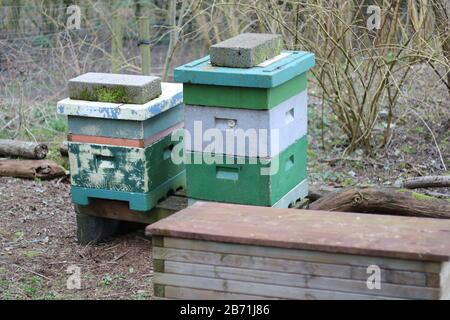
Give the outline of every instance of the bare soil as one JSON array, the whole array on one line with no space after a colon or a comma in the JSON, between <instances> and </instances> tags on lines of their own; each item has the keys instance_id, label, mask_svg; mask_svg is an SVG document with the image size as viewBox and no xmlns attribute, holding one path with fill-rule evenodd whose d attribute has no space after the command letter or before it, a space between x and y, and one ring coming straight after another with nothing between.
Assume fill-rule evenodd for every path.
<instances>
[{"instance_id":1,"label":"bare soil","mask_svg":"<svg viewBox=\"0 0 450 320\"><path fill-rule=\"evenodd\" d=\"M151 242L143 236L143 228L133 233L118 237L106 243L94 246L81 246L76 243L76 222L75 213L70 200L70 185L56 180L43 182L0 177L0 299L148 299L152 294L152 285ZM67 289L67 282L70 276L67 272L69 266L78 266L81 272L81 290Z\"/></svg>"}]
</instances>

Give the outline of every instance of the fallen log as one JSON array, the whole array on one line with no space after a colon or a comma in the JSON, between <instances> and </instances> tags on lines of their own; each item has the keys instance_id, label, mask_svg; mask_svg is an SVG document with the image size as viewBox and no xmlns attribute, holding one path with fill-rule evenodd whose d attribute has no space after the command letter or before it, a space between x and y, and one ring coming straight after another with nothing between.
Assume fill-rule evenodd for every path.
<instances>
[{"instance_id":1,"label":"fallen log","mask_svg":"<svg viewBox=\"0 0 450 320\"><path fill-rule=\"evenodd\" d=\"M436 199L432 197L405 190L392 188L355 188L347 188L332 192L322 197L318 200L309 205L309 209L316 210L369 213L419 217L442 218L450 218L450 202L446 200Z\"/></svg>"},{"instance_id":2,"label":"fallen log","mask_svg":"<svg viewBox=\"0 0 450 320\"><path fill-rule=\"evenodd\" d=\"M18 157L30 159L44 159L48 152L48 147L46 144L33 142L13 140L0 139L0 157Z\"/></svg>"},{"instance_id":3,"label":"fallen log","mask_svg":"<svg viewBox=\"0 0 450 320\"><path fill-rule=\"evenodd\" d=\"M408 179L401 182L400 181L399 187L402 188L410 189L425 188L439 188L450 187L450 176L423 176L425 177L420 177Z\"/></svg>"},{"instance_id":4,"label":"fallen log","mask_svg":"<svg viewBox=\"0 0 450 320\"><path fill-rule=\"evenodd\" d=\"M49 160L0 160L0 176L4 176L13 177L34 179L37 178L45 180L48 179L52 179L58 177L65 176L66 172L63 168L54 162Z\"/></svg>"},{"instance_id":5,"label":"fallen log","mask_svg":"<svg viewBox=\"0 0 450 320\"><path fill-rule=\"evenodd\" d=\"M337 188L329 186L319 186L311 185L310 187L309 185L308 195L308 199L312 202L313 202L334 191L338 190L342 190L341 188Z\"/></svg>"}]
</instances>

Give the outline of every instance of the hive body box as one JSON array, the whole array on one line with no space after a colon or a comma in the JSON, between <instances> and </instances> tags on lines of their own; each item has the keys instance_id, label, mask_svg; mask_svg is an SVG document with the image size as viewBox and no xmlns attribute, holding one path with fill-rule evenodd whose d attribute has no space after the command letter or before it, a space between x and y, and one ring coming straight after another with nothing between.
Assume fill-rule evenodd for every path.
<instances>
[{"instance_id":1,"label":"hive body box","mask_svg":"<svg viewBox=\"0 0 450 320\"><path fill-rule=\"evenodd\" d=\"M153 280L155 297L170 299L405 299L449 299L450 251L450 222L439 219L433 219L287 209L264 208L238 205L198 202L192 206L148 227L147 234L152 234L154 276ZM374 279L380 280L378 290L366 283L375 284ZM372 277L378 269L380 278Z\"/></svg>"},{"instance_id":2,"label":"hive body box","mask_svg":"<svg viewBox=\"0 0 450 320\"><path fill-rule=\"evenodd\" d=\"M311 53L296 51L283 51L281 54L252 68L233 68L212 66L208 56L175 69L175 81L184 83L185 127L190 139L185 139L187 183L187 195L193 200L216 201L267 206L287 206L307 194L306 170L307 138L307 72L314 64L314 57ZM206 132L210 129L218 129L222 138L210 138ZM261 168L271 167L272 175L260 175ZM215 163L193 160L214 157L219 161ZM199 139L199 126L205 135L203 139Z\"/></svg>"},{"instance_id":3,"label":"hive body box","mask_svg":"<svg viewBox=\"0 0 450 320\"><path fill-rule=\"evenodd\" d=\"M80 100L66 99L58 102L58 112L68 115L69 129L69 158L70 164L73 202L79 205L88 205L91 199L96 198L127 201L131 210L147 211L153 208L160 199L166 197L168 193L185 186L185 166L173 164L170 151L180 142L173 142L170 134L183 127L182 87L178 84L162 83L162 95L144 104L128 104L84 101Z\"/></svg>"}]
</instances>

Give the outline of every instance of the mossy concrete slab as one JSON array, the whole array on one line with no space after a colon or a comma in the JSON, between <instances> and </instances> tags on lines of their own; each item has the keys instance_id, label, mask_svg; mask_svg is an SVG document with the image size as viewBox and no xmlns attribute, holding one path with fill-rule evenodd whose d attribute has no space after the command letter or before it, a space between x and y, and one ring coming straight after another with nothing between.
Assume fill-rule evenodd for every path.
<instances>
[{"instance_id":1,"label":"mossy concrete slab","mask_svg":"<svg viewBox=\"0 0 450 320\"><path fill-rule=\"evenodd\" d=\"M210 53L211 64L217 66L239 68L251 68L266 60L273 58L281 52L282 46L282 35L277 34L244 33L211 46Z\"/></svg>"},{"instance_id":2,"label":"mossy concrete slab","mask_svg":"<svg viewBox=\"0 0 450 320\"><path fill-rule=\"evenodd\" d=\"M101 73L94 73L90 72L69 80L68 87L69 95L71 99L103 102L120 103L143 104L161 95L161 82L160 77L135 75Z\"/></svg>"}]
</instances>

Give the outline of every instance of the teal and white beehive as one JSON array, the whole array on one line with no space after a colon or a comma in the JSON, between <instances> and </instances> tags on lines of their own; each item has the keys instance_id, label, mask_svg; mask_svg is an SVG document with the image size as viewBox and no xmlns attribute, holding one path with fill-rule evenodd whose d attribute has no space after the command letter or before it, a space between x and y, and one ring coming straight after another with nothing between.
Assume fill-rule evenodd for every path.
<instances>
[{"instance_id":1,"label":"teal and white beehive","mask_svg":"<svg viewBox=\"0 0 450 320\"><path fill-rule=\"evenodd\" d=\"M187 194L190 199L265 206L286 207L297 200L307 195L307 72L315 63L314 55L308 52L281 50L281 37L277 35L244 34L211 47L211 55L184 65L175 70L174 77L176 82L182 82L185 108L185 152L186 160Z\"/></svg>"},{"instance_id":2,"label":"teal and white beehive","mask_svg":"<svg viewBox=\"0 0 450 320\"><path fill-rule=\"evenodd\" d=\"M183 126L182 86L178 84L160 82L158 77L89 73L68 81L70 97L57 103L57 113L68 115L69 133L69 155L73 202L80 205L88 205L91 199L96 198L125 201L129 203L129 208L133 210L147 211L153 208L159 200L176 190L185 186L185 169L183 164L174 164L171 158L171 152L179 142L172 141L171 134Z\"/></svg>"}]
</instances>

